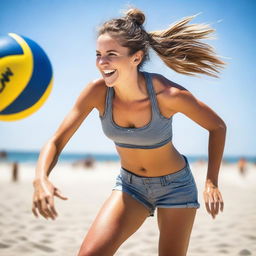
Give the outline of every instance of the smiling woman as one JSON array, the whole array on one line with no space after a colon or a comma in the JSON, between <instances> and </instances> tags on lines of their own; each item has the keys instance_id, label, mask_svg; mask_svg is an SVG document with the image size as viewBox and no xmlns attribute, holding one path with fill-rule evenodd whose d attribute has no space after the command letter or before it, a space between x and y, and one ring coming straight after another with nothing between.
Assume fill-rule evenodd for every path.
<instances>
[{"instance_id":1,"label":"smiling woman","mask_svg":"<svg viewBox=\"0 0 256 256\"><path fill-rule=\"evenodd\" d=\"M79 251L79 256L92 255L114 255L122 243L138 229L149 215L153 217L156 209L160 234L159 241L159 255L178 256L186 255L187 250L196 212L199 207L197 187L186 156L177 151L172 142L173 135L172 126L173 116L178 112L182 113L204 128L209 131L209 157L208 170L205 185L204 198L207 212L214 218L224 206L221 194L218 188L218 175L224 148L226 129L224 121L211 109L205 104L193 96L188 90L159 74L142 71L142 66L149 58L148 52L150 47L155 51L167 66L180 73L188 75L204 74L216 77L219 70L224 64L215 54L212 48L198 39L206 39L213 29L206 25L187 24L194 16L185 18L162 31L147 32L143 26L145 15L139 9L129 9L124 17L113 19L104 23L99 30L96 45L96 65L102 76L87 85L78 98L74 106L54 135L41 151L37 166L34 184L35 189L32 212L38 217L38 212L46 218L55 218L57 214L53 202L54 195L66 199L50 181L48 177L56 163L61 152L69 140L90 112L95 108L99 111L99 115L104 133L114 142L121 161L120 174L116 177L116 181L111 194L106 200L88 231Z\"/></svg>"},{"instance_id":2,"label":"smiling woman","mask_svg":"<svg viewBox=\"0 0 256 256\"><path fill-rule=\"evenodd\" d=\"M129 56L129 49L120 45L117 40L113 38L107 33L106 33L99 36L97 42L97 52L96 65L102 74L105 81L106 85L110 86L118 83L122 84L123 80L127 79L130 75L131 69L134 65L133 62L134 56ZM122 80L119 79L122 78Z\"/></svg>"}]
</instances>

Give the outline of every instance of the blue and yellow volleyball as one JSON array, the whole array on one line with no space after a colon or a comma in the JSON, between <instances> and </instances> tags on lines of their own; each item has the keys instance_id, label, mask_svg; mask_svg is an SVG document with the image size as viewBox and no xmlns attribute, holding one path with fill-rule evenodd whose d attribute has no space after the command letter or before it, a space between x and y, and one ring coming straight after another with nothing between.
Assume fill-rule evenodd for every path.
<instances>
[{"instance_id":1,"label":"blue and yellow volleyball","mask_svg":"<svg viewBox=\"0 0 256 256\"><path fill-rule=\"evenodd\" d=\"M14 33L10 33L5 36L0 36L0 120L5 121L15 121L27 117L39 109L44 103L48 97L51 91L53 82L53 70L49 59L43 49L34 41L26 37Z\"/></svg>"}]
</instances>

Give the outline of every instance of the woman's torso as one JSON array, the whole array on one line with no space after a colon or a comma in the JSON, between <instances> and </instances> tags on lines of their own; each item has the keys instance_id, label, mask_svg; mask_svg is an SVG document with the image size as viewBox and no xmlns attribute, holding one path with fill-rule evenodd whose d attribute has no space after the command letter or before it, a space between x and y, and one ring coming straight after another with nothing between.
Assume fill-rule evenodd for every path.
<instances>
[{"instance_id":1,"label":"woman's torso","mask_svg":"<svg viewBox=\"0 0 256 256\"><path fill-rule=\"evenodd\" d=\"M152 177L165 175L176 172L184 167L186 163L181 154L175 148L171 141L163 146L150 149L130 148L122 147L115 145L120 156L121 163L122 167L138 175ZM149 97L147 97L139 102L132 103L128 106L114 98L112 100L112 117L115 124L121 127L132 127L136 128L146 126L151 120L152 114L151 105L152 103ZM159 111L163 117L169 118L175 114L175 112L170 110L165 106L166 100L163 99L167 89L170 93L170 87L183 88L156 74L152 75L152 82L158 105ZM102 117L105 112L105 102L108 88L102 79L101 91L97 108L101 117Z\"/></svg>"}]
</instances>

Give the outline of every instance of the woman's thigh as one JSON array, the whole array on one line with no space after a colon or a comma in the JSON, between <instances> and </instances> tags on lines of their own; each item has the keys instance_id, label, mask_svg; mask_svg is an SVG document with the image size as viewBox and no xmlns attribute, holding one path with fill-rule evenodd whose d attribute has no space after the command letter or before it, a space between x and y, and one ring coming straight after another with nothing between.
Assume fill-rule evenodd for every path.
<instances>
[{"instance_id":1,"label":"woman's thigh","mask_svg":"<svg viewBox=\"0 0 256 256\"><path fill-rule=\"evenodd\" d=\"M196 213L197 208L158 208L157 211L158 224L160 233L159 242L159 256L185 256L188 248L190 236L192 229Z\"/></svg>"},{"instance_id":2,"label":"woman's thigh","mask_svg":"<svg viewBox=\"0 0 256 256\"><path fill-rule=\"evenodd\" d=\"M149 215L149 211L144 205L140 203L125 192L113 190L110 196L104 203L97 215L88 232L84 239L79 252L79 256L93 255L94 256L103 256L113 255L123 242L130 236L142 225L145 220Z\"/></svg>"}]
</instances>

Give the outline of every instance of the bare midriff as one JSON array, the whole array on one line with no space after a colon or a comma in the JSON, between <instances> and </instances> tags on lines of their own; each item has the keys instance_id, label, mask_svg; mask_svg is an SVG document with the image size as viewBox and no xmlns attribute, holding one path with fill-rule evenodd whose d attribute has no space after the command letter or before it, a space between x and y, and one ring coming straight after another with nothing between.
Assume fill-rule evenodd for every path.
<instances>
[{"instance_id":1,"label":"bare midriff","mask_svg":"<svg viewBox=\"0 0 256 256\"><path fill-rule=\"evenodd\" d=\"M149 149L127 148L116 146L118 152L120 157L122 167L131 172L140 176L153 177L162 176L177 172L186 166L186 163L184 158L175 148L171 142L170 142L158 148Z\"/></svg>"}]
</instances>

